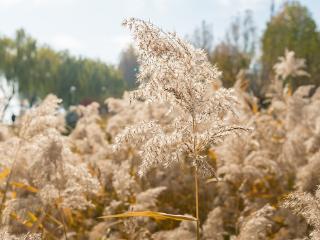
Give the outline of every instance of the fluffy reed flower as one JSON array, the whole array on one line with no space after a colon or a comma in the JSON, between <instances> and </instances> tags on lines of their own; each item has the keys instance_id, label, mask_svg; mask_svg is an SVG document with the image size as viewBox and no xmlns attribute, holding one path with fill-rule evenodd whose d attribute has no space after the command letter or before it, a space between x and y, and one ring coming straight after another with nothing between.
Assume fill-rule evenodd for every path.
<instances>
[{"instance_id":1,"label":"fluffy reed flower","mask_svg":"<svg viewBox=\"0 0 320 240\"><path fill-rule=\"evenodd\" d=\"M173 33L167 33L148 22L132 18L123 22L132 31L139 50L140 72L138 78L140 84L139 89L132 93L133 98L138 98L151 102L164 103L169 105L172 111L176 112L178 116L170 123L167 129L163 129L157 122L147 122L126 128L115 140L117 146L133 141L138 141L142 143L141 152L142 162L139 174L144 175L149 168L160 165L166 167L186 156L191 165L197 167L204 175L212 175L213 171L211 167L206 161L206 151L210 145L220 142L224 137L240 130L248 130L244 127L227 123L235 116L236 99L232 90L222 88L214 92L213 86L218 80L220 72L208 62L207 57L203 50L198 50L178 37Z\"/></svg>"},{"instance_id":2,"label":"fluffy reed flower","mask_svg":"<svg viewBox=\"0 0 320 240\"><path fill-rule=\"evenodd\" d=\"M155 187L157 188L152 188L138 194L137 194L136 198L136 202L133 208L136 211L140 211L140 210L156 208L156 204L158 196L164 191L166 190L166 187Z\"/></svg>"},{"instance_id":3,"label":"fluffy reed flower","mask_svg":"<svg viewBox=\"0 0 320 240\"><path fill-rule=\"evenodd\" d=\"M275 211L275 209L269 205L267 205L252 214L246 219L245 220L241 227L239 236L235 239L240 240L262 240L267 239L271 231L273 221L271 219Z\"/></svg>"},{"instance_id":4,"label":"fluffy reed flower","mask_svg":"<svg viewBox=\"0 0 320 240\"><path fill-rule=\"evenodd\" d=\"M297 58L295 58L295 52L293 51L289 51L287 48L285 51L285 55L280 57L279 58L279 62L275 64L273 68L274 68L276 75L277 79L278 78L286 79L289 76L295 77L300 76L311 76L304 70L302 69L306 67L305 63L305 59Z\"/></svg>"},{"instance_id":5,"label":"fluffy reed flower","mask_svg":"<svg viewBox=\"0 0 320 240\"><path fill-rule=\"evenodd\" d=\"M180 226L172 230L166 231L160 231L152 235L153 239L157 240L176 239L192 240L196 238L195 230L196 232L195 227L191 222L185 221L180 223Z\"/></svg>"},{"instance_id":6,"label":"fluffy reed flower","mask_svg":"<svg viewBox=\"0 0 320 240\"><path fill-rule=\"evenodd\" d=\"M222 240L224 239L223 234L224 234L222 213L223 211L220 207L216 207L211 211L209 212L206 220L203 226L203 236L205 240Z\"/></svg>"},{"instance_id":7,"label":"fluffy reed flower","mask_svg":"<svg viewBox=\"0 0 320 240\"><path fill-rule=\"evenodd\" d=\"M49 128L54 128L58 129L62 126L61 121L57 114L58 107L62 100L58 98L55 95L49 94L38 107L31 109L22 117L21 122L21 126L19 134L21 138L27 139L31 137L44 131Z\"/></svg>"},{"instance_id":8,"label":"fluffy reed flower","mask_svg":"<svg viewBox=\"0 0 320 240\"><path fill-rule=\"evenodd\" d=\"M60 134L56 129L54 125L46 125L45 118L49 119L53 123L59 121L56 111L46 112L50 110L57 109L58 102L55 96L49 96L39 107L32 110L32 112L27 114L38 116L46 113L39 120L39 124L37 130L31 132L29 128L26 129L26 132L34 134L32 139L25 143L25 148L27 149L27 153L33 156L28 158L25 164L26 179L29 185L36 187L39 190L38 195L44 205L48 205L52 204L52 200L62 198L62 204L64 207L77 208L83 209L90 204L87 200L85 194L97 193L99 186L98 180L91 176L85 164L80 161L75 154L70 151L70 145L68 139ZM44 123L42 127L42 119Z\"/></svg>"},{"instance_id":9,"label":"fluffy reed flower","mask_svg":"<svg viewBox=\"0 0 320 240\"><path fill-rule=\"evenodd\" d=\"M13 212L19 218L24 219L28 219L28 212L36 215L40 212L44 212L48 209L53 212L57 212L57 206L72 209L84 209L92 204L88 197L97 193L100 187L98 180L90 174L86 164L70 150L68 137L63 136L58 130L61 125L60 118L57 111L60 100L55 96L49 95L42 104L37 107L26 112L22 119L18 137L12 139L8 139L2 146L9 146L17 142L16 146L13 146L8 153L4 152L6 156L12 156L15 164L7 164L11 169L10 182L14 182L21 187L14 189L15 197L5 202L5 207L2 216L2 222L10 226L10 230L14 230L17 223L10 216Z\"/></svg>"},{"instance_id":10,"label":"fluffy reed flower","mask_svg":"<svg viewBox=\"0 0 320 240\"><path fill-rule=\"evenodd\" d=\"M123 161L117 168L113 174L112 180L112 184L115 189L116 192L119 199L123 200L127 200L130 198L132 191L133 193L136 187L136 183L134 179L130 174L130 163L127 161Z\"/></svg>"},{"instance_id":11,"label":"fluffy reed flower","mask_svg":"<svg viewBox=\"0 0 320 240\"><path fill-rule=\"evenodd\" d=\"M106 145L106 136L105 132L101 129L102 122L101 118L99 114L99 103L94 102L87 106L81 106L73 107L71 110L77 113L78 116L80 117L74 130L70 135L71 141L73 144L76 151L89 157L98 151Z\"/></svg>"},{"instance_id":12,"label":"fluffy reed flower","mask_svg":"<svg viewBox=\"0 0 320 240\"><path fill-rule=\"evenodd\" d=\"M1 230L0 228L0 239L5 240L40 240L42 239L41 234L30 233L19 235L18 236L10 234L6 228L2 228Z\"/></svg>"},{"instance_id":13,"label":"fluffy reed flower","mask_svg":"<svg viewBox=\"0 0 320 240\"><path fill-rule=\"evenodd\" d=\"M307 223L311 225L313 229L310 235L311 240L318 240L320 236L320 221L319 217L320 211L320 204L319 206L320 198L320 191L319 186L315 194L316 195L313 195L309 193L301 192L297 192L291 193L283 204L283 206L290 209L295 213L301 215L306 219Z\"/></svg>"}]
</instances>

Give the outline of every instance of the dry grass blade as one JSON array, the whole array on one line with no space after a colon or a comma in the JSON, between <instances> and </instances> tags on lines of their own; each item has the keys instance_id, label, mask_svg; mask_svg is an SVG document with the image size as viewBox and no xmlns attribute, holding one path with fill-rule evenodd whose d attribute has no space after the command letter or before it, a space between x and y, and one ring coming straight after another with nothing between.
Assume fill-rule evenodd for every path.
<instances>
[{"instance_id":1,"label":"dry grass blade","mask_svg":"<svg viewBox=\"0 0 320 240\"><path fill-rule=\"evenodd\" d=\"M214 177L215 178L211 178L206 181L206 183L218 182L222 182L224 180L222 178Z\"/></svg>"},{"instance_id":2,"label":"dry grass blade","mask_svg":"<svg viewBox=\"0 0 320 240\"><path fill-rule=\"evenodd\" d=\"M169 214L160 212L146 211L141 211L137 212L128 212L120 214L111 215L99 217L104 219L113 218L117 218L136 217L150 217L159 220L166 220L185 221L197 221L197 219L193 217L189 216L179 215Z\"/></svg>"},{"instance_id":3,"label":"dry grass blade","mask_svg":"<svg viewBox=\"0 0 320 240\"><path fill-rule=\"evenodd\" d=\"M15 187L18 188L24 189L28 191L33 193L37 193L38 192L38 188L37 190L36 188L31 186L24 183L18 182L11 182L10 184Z\"/></svg>"},{"instance_id":4,"label":"dry grass blade","mask_svg":"<svg viewBox=\"0 0 320 240\"><path fill-rule=\"evenodd\" d=\"M10 169L9 168L5 168L1 173L0 171L0 179L3 179L7 177L10 173Z\"/></svg>"}]
</instances>

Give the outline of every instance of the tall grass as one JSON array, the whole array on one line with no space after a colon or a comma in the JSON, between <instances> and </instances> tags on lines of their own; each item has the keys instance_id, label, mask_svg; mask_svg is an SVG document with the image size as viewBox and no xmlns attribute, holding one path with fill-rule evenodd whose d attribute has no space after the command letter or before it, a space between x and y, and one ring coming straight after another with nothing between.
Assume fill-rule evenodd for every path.
<instances>
[{"instance_id":1,"label":"tall grass","mask_svg":"<svg viewBox=\"0 0 320 240\"><path fill-rule=\"evenodd\" d=\"M265 109L259 107L257 99L246 91L247 77L242 73L232 89L222 89L219 70L209 63L204 52L195 48L173 33L168 33L148 22L137 19L129 19L124 23L132 32L138 48L140 65L139 89L130 93L125 93L122 99L106 99L110 114L106 117L99 115L99 106L96 102L88 106L75 106L69 109L80 117L71 133L66 130L63 116L57 110L61 101L51 94L43 102L20 117L14 126L0 124L0 186L2 197L0 239L155 239L215 240L232 239L242 240L259 239L288 239L319 238L319 196L320 142L320 90L313 86L303 86L292 93L288 79L307 74L303 71L304 62L288 50L275 67L276 73L273 86L279 86L269 90L269 106Z\"/></svg>"}]
</instances>

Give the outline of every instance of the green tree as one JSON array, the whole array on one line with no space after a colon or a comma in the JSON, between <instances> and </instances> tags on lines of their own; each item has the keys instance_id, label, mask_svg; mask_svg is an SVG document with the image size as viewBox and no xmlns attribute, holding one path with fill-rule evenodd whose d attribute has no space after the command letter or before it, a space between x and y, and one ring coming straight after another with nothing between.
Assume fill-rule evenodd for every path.
<instances>
[{"instance_id":1,"label":"green tree","mask_svg":"<svg viewBox=\"0 0 320 240\"><path fill-rule=\"evenodd\" d=\"M196 28L191 36L187 35L186 38L187 40L193 44L196 48L200 48L204 50L209 54L212 50L214 36L213 35L213 27L211 24L205 23L207 22L203 20L201 23L200 27L198 27Z\"/></svg>"},{"instance_id":2,"label":"green tree","mask_svg":"<svg viewBox=\"0 0 320 240\"><path fill-rule=\"evenodd\" d=\"M114 66L107 65L101 61L71 56L67 51L59 52L53 50L47 46L39 46L35 40L26 34L24 30L18 30L14 39L4 37L0 38L0 73L4 75L9 81L18 83L20 95L29 99L42 98L49 93L53 93L64 100L65 106L82 102L95 101L103 102L106 97L113 96L121 96L125 88L125 85L120 73Z\"/></svg>"},{"instance_id":3,"label":"green tree","mask_svg":"<svg viewBox=\"0 0 320 240\"><path fill-rule=\"evenodd\" d=\"M4 61L3 68L3 72L8 80L13 81L19 81L19 88L25 90L23 94L27 97L30 97L37 90L38 92L37 86L34 81L35 79L34 73L35 75L36 57L36 41L30 37L26 35L25 31L21 29L17 31L15 39L11 40L4 38L2 42L5 54L3 55Z\"/></svg>"},{"instance_id":4,"label":"green tree","mask_svg":"<svg viewBox=\"0 0 320 240\"><path fill-rule=\"evenodd\" d=\"M213 63L217 65L222 72L222 82L225 87L232 87L236 80L236 77L240 70L248 68L250 63L251 59L248 55L240 51L237 47L227 43L228 42L222 42L217 45L211 55L210 59Z\"/></svg>"},{"instance_id":5,"label":"green tree","mask_svg":"<svg viewBox=\"0 0 320 240\"><path fill-rule=\"evenodd\" d=\"M240 70L249 68L252 58L255 53L255 45L256 41L255 34L255 27L252 12L248 10L246 10L243 16L237 16L232 22L226 34L225 40L216 45L215 49L213 51L210 55L210 59L212 63L217 65L222 72L223 73L222 78L223 84L225 87L229 87L233 86L234 82L236 81L236 77Z\"/></svg>"},{"instance_id":6,"label":"green tree","mask_svg":"<svg viewBox=\"0 0 320 240\"><path fill-rule=\"evenodd\" d=\"M296 1L286 3L283 7L269 22L262 38L262 49L263 53L262 58L262 62L264 77L266 80L272 72L272 67L277 61L279 56L283 55L286 49L288 49L295 52L297 57L306 59L307 68L305 70L311 74L311 78L303 77L295 79L294 88L302 84L309 83L319 85L320 81L320 37L316 24L307 8Z\"/></svg>"},{"instance_id":7,"label":"green tree","mask_svg":"<svg viewBox=\"0 0 320 240\"><path fill-rule=\"evenodd\" d=\"M128 88L129 89L133 89L137 87L137 79L136 74L137 76L139 66L136 52L133 46L129 44L129 47L121 52L119 65L119 69L126 84Z\"/></svg>"}]
</instances>

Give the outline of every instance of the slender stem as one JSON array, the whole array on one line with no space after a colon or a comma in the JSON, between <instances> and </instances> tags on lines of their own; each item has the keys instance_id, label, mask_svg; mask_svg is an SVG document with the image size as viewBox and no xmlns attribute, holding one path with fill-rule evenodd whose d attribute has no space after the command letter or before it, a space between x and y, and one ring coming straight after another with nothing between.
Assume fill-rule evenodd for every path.
<instances>
[{"instance_id":1,"label":"slender stem","mask_svg":"<svg viewBox=\"0 0 320 240\"><path fill-rule=\"evenodd\" d=\"M197 240L201 239L200 238L200 227L199 210L199 192L198 187L199 189L198 182L198 170L196 166L194 169L195 188L195 192L196 206L196 210L197 226Z\"/></svg>"},{"instance_id":2,"label":"slender stem","mask_svg":"<svg viewBox=\"0 0 320 240\"><path fill-rule=\"evenodd\" d=\"M65 239L66 240L68 240L67 234L67 230L64 216L63 209L63 208L59 206L59 203L57 203L57 209L59 214L62 221L63 227L63 231ZM59 199L61 199L61 192L59 187L58 191L59 195Z\"/></svg>"},{"instance_id":3,"label":"slender stem","mask_svg":"<svg viewBox=\"0 0 320 240\"><path fill-rule=\"evenodd\" d=\"M0 205L0 220L2 219L2 215L3 211L6 201L7 193L9 189L10 185L11 178L13 177L13 172L15 169L16 162L22 146L22 141L24 141L24 137L23 139L24 134L28 128L27 126L19 135L22 139L19 143L17 147L15 152L13 161L9 175L6 181L6 182L3 194ZM25 124L29 127L31 123L34 118L30 118Z\"/></svg>"},{"instance_id":4,"label":"slender stem","mask_svg":"<svg viewBox=\"0 0 320 240\"><path fill-rule=\"evenodd\" d=\"M62 221L63 227L63 231L65 239L66 240L68 240L67 233L66 225L63 212L62 213L63 209L58 207L58 212Z\"/></svg>"},{"instance_id":5,"label":"slender stem","mask_svg":"<svg viewBox=\"0 0 320 240\"><path fill-rule=\"evenodd\" d=\"M5 206L7 194L8 191L10 186L11 179L13 176L13 172L15 168L16 161L18 157L18 155L20 151L21 146L21 142L19 142L19 144L15 152L13 162L11 167L10 172L6 180L5 186L1 201L0 206L0 221L2 218L2 213Z\"/></svg>"},{"instance_id":6,"label":"slender stem","mask_svg":"<svg viewBox=\"0 0 320 240\"><path fill-rule=\"evenodd\" d=\"M197 163L195 163L194 170L194 174L195 190L196 208L197 229L197 240L200 240L200 228L199 209L199 191L198 174L198 170ZM193 140L194 144L193 145L193 151L194 157L196 160L197 156L197 151L196 146L197 142L196 135L196 123L194 115L192 117L192 128L194 137Z\"/></svg>"},{"instance_id":7,"label":"slender stem","mask_svg":"<svg viewBox=\"0 0 320 240\"><path fill-rule=\"evenodd\" d=\"M40 227L46 216L46 211L47 211L45 207L43 210L42 208L42 212L40 216L41 217L38 217L37 221L34 223L30 231L30 233L35 233L37 231L38 227Z\"/></svg>"}]
</instances>

